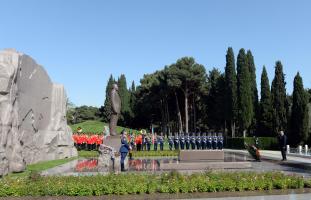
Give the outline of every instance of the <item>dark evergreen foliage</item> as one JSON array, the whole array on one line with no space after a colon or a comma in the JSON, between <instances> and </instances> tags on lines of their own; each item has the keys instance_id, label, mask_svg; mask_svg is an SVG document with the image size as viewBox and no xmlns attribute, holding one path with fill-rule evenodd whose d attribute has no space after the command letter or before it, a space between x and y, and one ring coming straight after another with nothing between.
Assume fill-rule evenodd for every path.
<instances>
[{"instance_id":1,"label":"dark evergreen foliage","mask_svg":"<svg viewBox=\"0 0 311 200\"><path fill-rule=\"evenodd\" d=\"M282 130L286 130L287 128L287 117L288 111L287 106L285 82L285 76L283 72L283 67L280 61L276 61L275 72L275 76L273 80L271 90L273 113L273 131L276 136L278 132Z\"/></svg>"},{"instance_id":2,"label":"dark evergreen foliage","mask_svg":"<svg viewBox=\"0 0 311 200\"><path fill-rule=\"evenodd\" d=\"M303 86L303 82L301 77L299 73L298 72L294 79L293 101L291 112L291 124L290 139L290 143L294 145L303 144L307 143L308 141L309 136L308 125L309 121L308 110L308 102L307 95Z\"/></svg>"},{"instance_id":3,"label":"dark evergreen foliage","mask_svg":"<svg viewBox=\"0 0 311 200\"><path fill-rule=\"evenodd\" d=\"M265 66L263 66L263 68L261 78L261 98L259 108L259 118L258 131L257 131L259 136L273 136L272 123L272 109L271 94L269 81L267 72Z\"/></svg>"}]
</instances>

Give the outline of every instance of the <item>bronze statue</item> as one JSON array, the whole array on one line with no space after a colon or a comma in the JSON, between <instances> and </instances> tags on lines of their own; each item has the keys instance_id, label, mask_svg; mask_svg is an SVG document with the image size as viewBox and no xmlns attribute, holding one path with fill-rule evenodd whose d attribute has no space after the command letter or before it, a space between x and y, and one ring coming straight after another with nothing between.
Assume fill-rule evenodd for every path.
<instances>
[{"instance_id":1,"label":"bronze statue","mask_svg":"<svg viewBox=\"0 0 311 200\"><path fill-rule=\"evenodd\" d=\"M114 136L117 135L116 130L117 123L121 108L121 102L120 97L118 93L118 88L117 84L113 84L113 87L110 94L111 104L111 112L109 128L110 130L110 135Z\"/></svg>"}]
</instances>

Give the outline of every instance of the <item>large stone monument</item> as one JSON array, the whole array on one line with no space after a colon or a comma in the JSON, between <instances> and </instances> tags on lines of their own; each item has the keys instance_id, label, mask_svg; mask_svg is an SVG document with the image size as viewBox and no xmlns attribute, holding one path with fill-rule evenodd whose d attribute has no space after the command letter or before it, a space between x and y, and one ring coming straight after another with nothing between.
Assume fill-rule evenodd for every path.
<instances>
[{"instance_id":1,"label":"large stone monument","mask_svg":"<svg viewBox=\"0 0 311 200\"><path fill-rule=\"evenodd\" d=\"M111 104L111 113L109 127L110 131L110 135L115 136L117 135L116 130L117 123L119 116L121 108L121 102L120 97L118 93L118 88L117 84L113 84L113 86L112 90L110 94Z\"/></svg>"},{"instance_id":2,"label":"large stone monument","mask_svg":"<svg viewBox=\"0 0 311 200\"><path fill-rule=\"evenodd\" d=\"M66 121L66 107L67 97L63 85L56 84L52 83L46 71L30 57L14 50L9 49L0 52L0 176L12 172L16 172L23 171L26 164L34 163L41 161L56 159L60 159L77 156L77 152L73 145L72 132Z\"/></svg>"}]
</instances>

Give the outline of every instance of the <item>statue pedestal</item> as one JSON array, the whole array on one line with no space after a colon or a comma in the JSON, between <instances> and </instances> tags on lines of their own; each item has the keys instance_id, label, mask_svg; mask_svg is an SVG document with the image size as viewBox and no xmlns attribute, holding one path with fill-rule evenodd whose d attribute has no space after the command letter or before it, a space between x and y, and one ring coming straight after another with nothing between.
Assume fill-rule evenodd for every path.
<instances>
[{"instance_id":1,"label":"statue pedestal","mask_svg":"<svg viewBox=\"0 0 311 200\"><path fill-rule=\"evenodd\" d=\"M104 140L103 144L100 145L99 150L100 156L99 154L98 163L99 169L104 172L117 172L121 171L120 161L121 157L119 153L120 145L121 147L120 137L118 136L110 136ZM128 166L128 159L126 159L125 162L125 167Z\"/></svg>"}]
</instances>

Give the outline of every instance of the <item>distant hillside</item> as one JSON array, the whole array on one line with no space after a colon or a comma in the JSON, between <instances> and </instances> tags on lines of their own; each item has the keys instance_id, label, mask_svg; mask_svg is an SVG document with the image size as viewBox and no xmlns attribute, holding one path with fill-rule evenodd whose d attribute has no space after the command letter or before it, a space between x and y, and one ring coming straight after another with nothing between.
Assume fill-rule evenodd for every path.
<instances>
[{"instance_id":1,"label":"distant hillside","mask_svg":"<svg viewBox=\"0 0 311 200\"><path fill-rule=\"evenodd\" d=\"M81 127L84 133L102 133L104 128L104 126L109 126L108 124L100 121L93 121L89 120L91 121L87 121L80 123L72 125L70 125L71 128L74 134L75 132L76 134L78 127ZM124 129L126 129L128 131L131 129L127 128L126 128L118 126L117 128L117 132L119 133ZM138 131L136 130L131 130L136 132Z\"/></svg>"}]
</instances>

